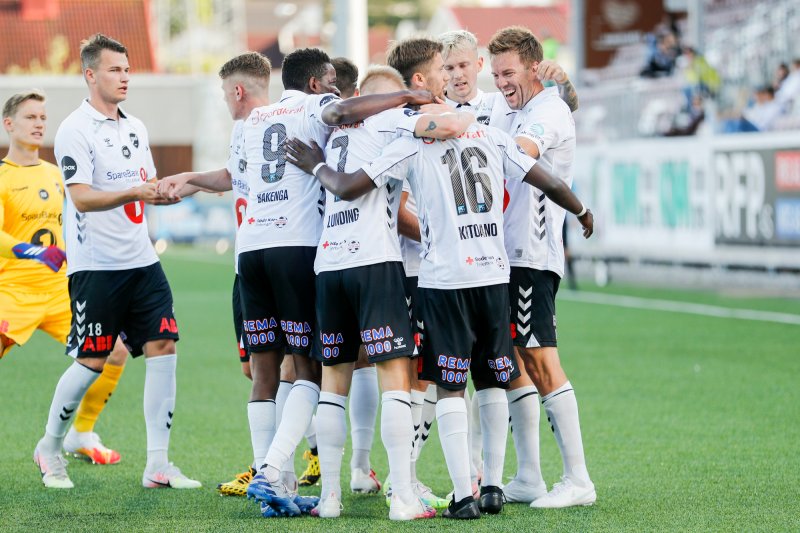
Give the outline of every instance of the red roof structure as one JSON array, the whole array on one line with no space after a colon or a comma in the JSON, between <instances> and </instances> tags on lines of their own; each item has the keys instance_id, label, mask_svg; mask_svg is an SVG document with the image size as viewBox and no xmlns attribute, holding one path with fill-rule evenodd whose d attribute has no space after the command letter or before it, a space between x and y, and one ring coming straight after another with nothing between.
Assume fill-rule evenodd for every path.
<instances>
[{"instance_id":1,"label":"red roof structure","mask_svg":"<svg viewBox=\"0 0 800 533\"><path fill-rule=\"evenodd\" d=\"M493 7L489 8L475 7L451 7L450 10L457 20L460 27L475 34L481 46L486 46L496 31L501 28L517 25L524 26L531 30L539 39L552 38L562 44L568 41L568 4L564 3L553 7Z\"/></svg>"},{"instance_id":2,"label":"red roof structure","mask_svg":"<svg viewBox=\"0 0 800 533\"><path fill-rule=\"evenodd\" d=\"M149 0L0 0L0 73L19 71L49 73L80 73L79 45L81 41L98 32L118 40L127 47L132 70L139 72L150 72L157 71L154 40L150 22Z\"/></svg>"}]
</instances>

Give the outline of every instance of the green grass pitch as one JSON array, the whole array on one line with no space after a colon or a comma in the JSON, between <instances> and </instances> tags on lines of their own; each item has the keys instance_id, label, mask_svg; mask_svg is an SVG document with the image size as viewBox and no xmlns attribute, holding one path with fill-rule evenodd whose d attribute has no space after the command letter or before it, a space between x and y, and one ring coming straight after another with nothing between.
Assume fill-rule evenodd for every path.
<instances>
[{"instance_id":1,"label":"green grass pitch","mask_svg":"<svg viewBox=\"0 0 800 533\"><path fill-rule=\"evenodd\" d=\"M344 514L339 520L261 519L256 505L243 499L218 497L215 486L243 469L251 455L245 404L250 384L241 374L234 349L229 302L233 272L230 258L186 250L167 253L162 262L172 285L180 328L177 407L169 457L190 476L202 480L204 488L194 491L148 490L139 486L146 452L142 408L143 360L130 361L118 388L96 427L105 443L122 452L121 464L104 468L71 459L68 469L77 488L70 491L45 490L30 456L42 432L55 382L70 362L58 344L41 332L0 362L0 531L403 531L420 530L503 531L800 531L800 387L800 326L728 319L559 301L560 354L578 396L588 468L597 487L598 501L594 507L536 512L523 505L508 505L502 514L469 523L452 523L437 519L406 524L390 523L381 496L351 496L347 490L349 450L344 454ZM607 292L800 314L797 300L748 299L707 293L611 288ZM420 477L440 495L451 489L437 436L433 434L422 454ZM543 471L549 485L558 480L562 463L544 416L541 437ZM371 460L380 477L386 476L386 460L377 433ZM513 445L510 436L505 477L515 472ZM316 495L318 486L303 492Z\"/></svg>"}]
</instances>

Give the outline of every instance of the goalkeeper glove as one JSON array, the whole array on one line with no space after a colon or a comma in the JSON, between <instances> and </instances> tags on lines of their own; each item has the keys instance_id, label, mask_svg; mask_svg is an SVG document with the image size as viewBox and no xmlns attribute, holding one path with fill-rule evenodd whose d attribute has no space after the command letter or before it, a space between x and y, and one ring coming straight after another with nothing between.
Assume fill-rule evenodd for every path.
<instances>
[{"instance_id":1,"label":"goalkeeper glove","mask_svg":"<svg viewBox=\"0 0 800 533\"><path fill-rule=\"evenodd\" d=\"M55 272L58 272L66 258L65 252L56 246L49 246L45 247L24 243L20 243L12 248L12 251L18 259L31 259L41 262Z\"/></svg>"}]
</instances>

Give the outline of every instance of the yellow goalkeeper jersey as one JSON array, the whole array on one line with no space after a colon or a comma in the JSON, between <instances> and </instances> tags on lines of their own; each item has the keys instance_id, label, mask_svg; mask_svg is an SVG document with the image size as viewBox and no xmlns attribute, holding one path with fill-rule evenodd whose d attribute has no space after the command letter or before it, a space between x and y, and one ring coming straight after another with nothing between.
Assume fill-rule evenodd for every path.
<instances>
[{"instance_id":1,"label":"yellow goalkeeper jersey","mask_svg":"<svg viewBox=\"0 0 800 533\"><path fill-rule=\"evenodd\" d=\"M42 246L56 245L63 249L62 217L64 193L60 171L55 165L41 160L36 165L22 166L4 158L0 162L0 287L25 292L51 292L67 289L66 264L57 274L39 261L16 259L11 249L14 245L24 242Z\"/></svg>"}]
</instances>

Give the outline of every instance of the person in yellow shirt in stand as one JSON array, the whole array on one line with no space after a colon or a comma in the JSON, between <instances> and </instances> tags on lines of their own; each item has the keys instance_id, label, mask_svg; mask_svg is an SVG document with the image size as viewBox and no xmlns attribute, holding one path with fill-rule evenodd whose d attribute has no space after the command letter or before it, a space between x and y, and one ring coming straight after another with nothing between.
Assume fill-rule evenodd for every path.
<instances>
[{"instance_id":1,"label":"person in yellow shirt in stand","mask_svg":"<svg viewBox=\"0 0 800 533\"><path fill-rule=\"evenodd\" d=\"M71 317L67 278L63 266L66 256L62 248L62 215L64 192L61 176L58 167L39 158L39 149L42 145L46 126L45 95L34 90L13 95L4 103L2 116L3 126L10 138L8 155L0 161L0 359L16 344L23 345L38 328L64 344L70 331ZM127 349L118 341L100 376L87 392L77 410L75 421L64 442L65 451L69 454L88 459L97 464L117 464L121 454L104 446L93 429L98 416L116 387L127 359Z\"/></svg>"}]
</instances>

